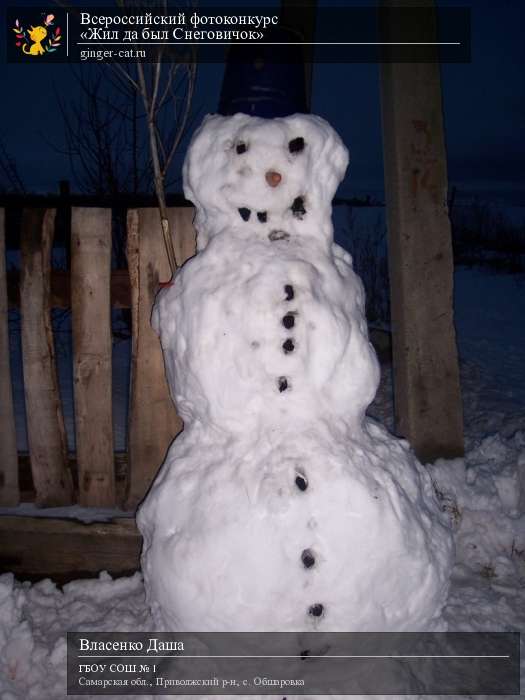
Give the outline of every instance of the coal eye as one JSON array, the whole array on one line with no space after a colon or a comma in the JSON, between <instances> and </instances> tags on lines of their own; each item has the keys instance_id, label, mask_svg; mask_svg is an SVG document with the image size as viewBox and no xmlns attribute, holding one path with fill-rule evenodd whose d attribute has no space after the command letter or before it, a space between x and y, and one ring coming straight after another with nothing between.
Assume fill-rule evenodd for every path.
<instances>
[{"instance_id":1,"label":"coal eye","mask_svg":"<svg viewBox=\"0 0 525 700\"><path fill-rule=\"evenodd\" d=\"M247 145L244 143L242 142L237 144L236 149L237 154L241 154L246 152L247 150Z\"/></svg>"},{"instance_id":2,"label":"coal eye","mask_svg":"<svg viewBox=\"0 0 525 700\"><path fill-rule=\"evenodd\" d=\"M289 149L290 153L297 153L303 150L305 145L304 140L302 137L297 137L289 142Z\"/></svg>"},{"instance_id":3,"label":"coal eye","mask_svg":"<svg viewBox=\"0 0 525 700\"><path fill-rule=\"evenodd\" d=\"M324 607L321 603L317 603L311 606L310 606L308 611L309 615L316 617L321 617L324 613Z\"/></svg>"},{"instance_id":4,"label":"coal eye","mask_svg":"<svg viewBox=\"0 0 525 700\"><path fill-rule=\"evenodd\" d=\"M293 202L291 208L294 217L301 219L306 214L306 210L304 204L304 197L296 197Z\"/></svg>"}]
</instances>

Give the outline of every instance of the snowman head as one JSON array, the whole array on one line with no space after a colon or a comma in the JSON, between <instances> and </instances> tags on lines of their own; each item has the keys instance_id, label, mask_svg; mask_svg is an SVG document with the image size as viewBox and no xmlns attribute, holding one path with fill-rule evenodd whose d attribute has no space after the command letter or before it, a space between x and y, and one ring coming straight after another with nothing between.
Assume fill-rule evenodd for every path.
<instances>
[{"instance_id":1,"label":"snowman head","mask_svg":"<svg viewBox=\"0 0 525 700\"><path fill-rule=\"evenodd\" d=\"M302 231L309 234L331 232L331 224L323 225L330 217L332 199L348 165L348 153L338 135L325 120L317 116L298 114L284 118L264 119L236 113L232 118L209 114L195 134L190 145L183 168L185 196L195 204L197 211L195 222L199 233L199 248L204 247L209 236L222 230L227 226L244 227L255 234L271 229Z\"/></svg>"}]
</instances>

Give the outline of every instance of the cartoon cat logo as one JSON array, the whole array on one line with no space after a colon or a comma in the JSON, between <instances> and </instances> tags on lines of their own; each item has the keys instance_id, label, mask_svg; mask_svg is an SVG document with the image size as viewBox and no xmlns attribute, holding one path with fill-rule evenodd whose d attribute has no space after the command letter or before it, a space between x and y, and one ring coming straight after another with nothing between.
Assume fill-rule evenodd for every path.
<instances>
[{"instance_id":1,"label":"cartoon cat logo","mask_svg":"<svg viewBox=\"0 0 525 700\"><path fill-rule=\"evenodd\" d=\"M53 30L48 28L53 27L54 15L50 14L47 15L43 14L43 23L36 26L32 26L28 29L24 29L17 18L13 30L16 36L16 46L20 48L24 54L34 56L39 56L56 51L60 46L62 37L61 30L58 26Z\"/></svg>"},{"instance_id":2,"label":"cartoon cat logo","mask_svg":"<svg viewBox=\"0 0 525 700\"><path fill-rule=\"evenodd\" d=\"M36 27L32 27L28 32L30 40L34 42L32 46L27 51L27 44L24 44L22 47L23 52L30 55L44 55L44 50L41 43L47 35L47 29L41 25Z\"/></svg>"}]
</instances>

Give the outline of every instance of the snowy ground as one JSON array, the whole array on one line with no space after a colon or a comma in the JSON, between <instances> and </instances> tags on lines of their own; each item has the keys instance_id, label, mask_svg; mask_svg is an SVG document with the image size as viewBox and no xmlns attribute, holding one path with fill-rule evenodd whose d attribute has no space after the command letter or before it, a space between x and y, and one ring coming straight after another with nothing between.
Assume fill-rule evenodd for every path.
<instances>
[{"instance_id":1,"label":"snowy ground","mask_svg":"<svg viewBox=\"0 0 525 700\"><path fill-rule=\"evenodd\" d=\"M457 560L447 607L445 613L452 631L525 631L525 514L518 510L518 470L525 474L525 365L522 360L525 343L525 277L462 269L456 275L456 309L465 417L467 454L466 459L437 462L430 469L445 510L449 512L456 534ZM16 581L11 574L0 575L0 700L56 700L65 696L66 656L65 634L66 630L89 631L150 631L151 623L145 604L141 576L139 572L132 577L113 580L105 573L97 580L71 582L59 590L49 579L33 585ZM370 414L392 426L391 376L388 368L383 368L383 382ZM522 685L525 680L525 665L522 659Z\"/></svg>"}]
</instances>

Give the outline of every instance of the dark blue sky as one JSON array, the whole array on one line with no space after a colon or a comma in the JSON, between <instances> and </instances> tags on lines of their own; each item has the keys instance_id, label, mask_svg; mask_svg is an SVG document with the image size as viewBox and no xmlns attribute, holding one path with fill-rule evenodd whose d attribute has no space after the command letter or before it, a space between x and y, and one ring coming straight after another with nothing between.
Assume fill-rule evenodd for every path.
<instances>
[{"instance_id":1,"label":"dark blue sky","mask_svg":"<svg viewBox=\"0 0 525 700\"><path fill-rule=\"evenodd\" d=\"M475 192L489 199L504 198L507 203L525 205L524 167L525 163L525 45L523 37L525 22L525 3L521 0L478 0L472 3L472 62L468 64L449 64L442 67L444 105L450 183L458 186L460 192ZM56 191L58 179L70 177L68 159L51 148L47 142L61 143L63 128L54 97L54 87L70 99L75 100L76 86L68 65L4 64L1 77L3 101L0 134L13 156L27 188L39 191ZM382 153L379 93L379 67L374 64L317 64L314 69L312 111L328 119L340 133L350 150L351 158L349 173L339 192L345 195L367 192L380 193L382 189ZM217 64L201 64L193 107L202 115L217 109L224 66ZM364 5L366 2L334 2L325 5ZM439 2L440 5L468 5L463 2Z\"/></svg>"}]
</instances>

